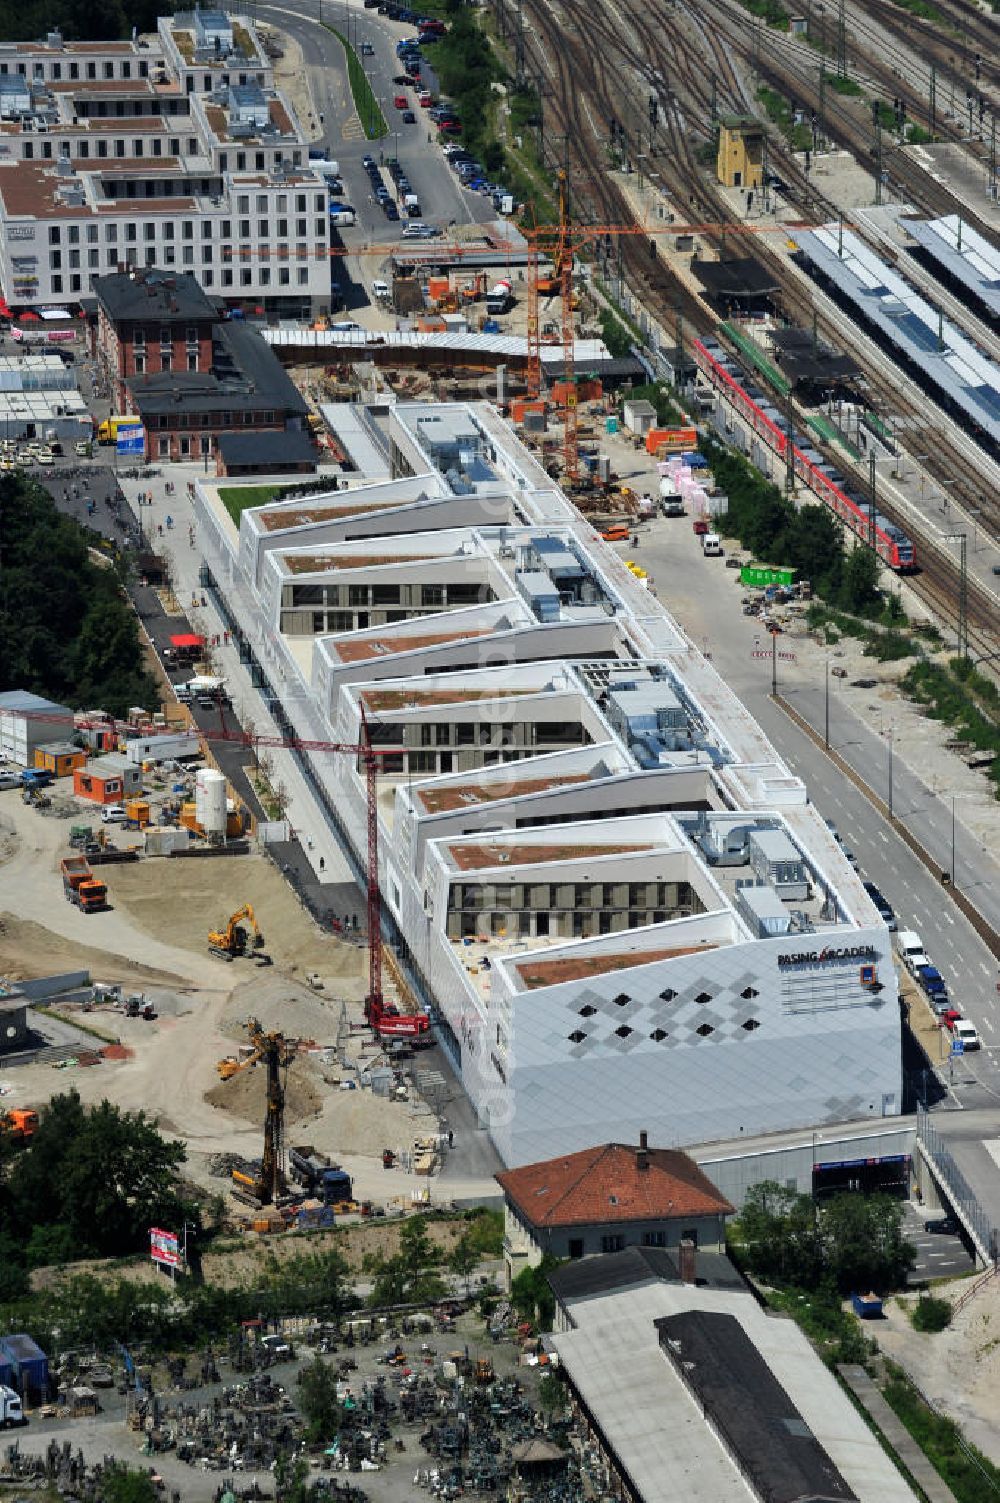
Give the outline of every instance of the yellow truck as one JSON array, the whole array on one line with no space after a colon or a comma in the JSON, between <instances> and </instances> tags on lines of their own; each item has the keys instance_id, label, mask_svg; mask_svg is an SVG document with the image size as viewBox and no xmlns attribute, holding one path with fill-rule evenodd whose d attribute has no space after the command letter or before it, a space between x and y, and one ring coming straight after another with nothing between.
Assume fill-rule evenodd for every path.
<instances>
[{"instance_id":1,"label":"yellow truck","mask_svg":"<svg viewBox=\"0 0 1000 1503\"><path fill-rule=\"evenodd\" d=\"M117 443L119 427L125 428L141 426L142 421L140 417L127 415L115 415L107 418L98 425L96 435L98 443L107 444Z\"/></svg>"}]
</instances>

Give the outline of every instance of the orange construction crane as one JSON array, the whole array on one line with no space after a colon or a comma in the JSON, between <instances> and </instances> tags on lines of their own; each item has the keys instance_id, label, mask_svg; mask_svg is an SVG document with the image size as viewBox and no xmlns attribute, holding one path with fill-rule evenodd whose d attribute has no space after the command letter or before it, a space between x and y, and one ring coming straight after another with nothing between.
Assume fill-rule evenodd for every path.
<instances>
[{"instance_id":1,"label":"orange construction crane","mask_svg":"<svg viewBox=\"0 0 1000 1503\"><path fill-rule=\"evenodd\" d=\"M625 224L575 224L570 220L564 173L560 172L560 213L558 223L522 229L528 244L527 392L530 399L541 395L541 346L539 316L539 294L560 290L562 299L562 342L566 396L563 406L564 439L563 443L564 473L573 482L579 478L577 411L573 379L575 332L572 313L573 255L590 242L627 236L686 235L692 234L737 235L789 234L797 230L817 228L809 222L754 224L715 222L693 224L659 223L653 225ZM552 278L540 278L539 268L542 258L551 259L556 273Z\"/></svg>"}]
</instances>

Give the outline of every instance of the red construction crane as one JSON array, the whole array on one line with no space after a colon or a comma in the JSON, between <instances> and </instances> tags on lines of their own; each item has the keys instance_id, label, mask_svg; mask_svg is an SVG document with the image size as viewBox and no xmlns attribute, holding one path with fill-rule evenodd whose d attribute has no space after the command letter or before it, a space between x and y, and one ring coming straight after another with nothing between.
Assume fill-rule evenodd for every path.
<instances>
[{"instance_id":1,"label":"red construction crane","mask_svg":"<svg viewBox=\"0 0 1000 1503\"><path fill-rule=\"evenodd\" d=\"M381 892L379 883L378 842L377 779L379 758L401 754L403 747L377 748L372 745L369 724L362 705L361 716L362 736L358 743L339 743L288 736L251 734L239 727L226 725L220 701L220 726L212 729L193 728L203 741L242 745L255 752L259 747L350 755L364 764L366 791L367 819L366 887L369 973L365 1009L366 1021L381 1038L412 1038L429 1033L429 1020L423 1013L403 1014L394 1004L385 1002L382 990ZM109 729L120 735L134 735L137 728L128 722L107 718L75 717L75 730ZM24 711L24 718L43 721L58 720L65 725L65 718L42 712ZM143 735L171 734L167 727L143 728Z\"/></svg>"}]
</instances>

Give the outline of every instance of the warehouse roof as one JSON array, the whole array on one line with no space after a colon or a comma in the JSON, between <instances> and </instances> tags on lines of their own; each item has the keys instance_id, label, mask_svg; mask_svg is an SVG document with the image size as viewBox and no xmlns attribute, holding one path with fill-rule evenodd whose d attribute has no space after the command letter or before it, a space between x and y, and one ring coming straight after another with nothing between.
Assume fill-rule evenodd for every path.
<instances>
[{"instance_id":1,"label":"warehouse roof","mask_svg":"<svg viewBox=\"0 0 1000 1503\"><path fill-rule=\"evenodd\" d=\"M538 1227L585 1225L732 1213L733 1208L691 1158L678 1150L637 1147L624 1144L608 1144L563 1157L508 1170L495 1176L509 1201L528 1224Z\"/></svg>"},{"instance_id":2,"label":"warehouse roof","mask_svg":"<svg viewBox=\"0 0 1000 1503\"><path fill-rule=\"evenodd\" d=\"M0 693L0 712L33 712L56 711L68 718L73 714L69 708L30 691L20 690L11 690Z\"/></svg>"},{"instance_id":3,"label":"warehouse roof","mask_svg":"<svg viewBox=\"0 0 1000 1503\"><path fill-rule=\"evenodd\" d=\"M857 1498L735 1315L723 1311L687 1310L655 1321L662 1350L697 1401L698 1406L760 1498L770 1503L832 1503L836 1500L857 1503Z\"/></svg>"},{"instance_id":4,"label":"warehouse roof","mask_svg":"<svg viewBox=\"0 0 1000 1503\"><path fill-rule=\"evenodd\" d=\"M788 1499L788 1452L800 1438L822 1448L829 1464L823 1486L839 1478L839 1490L820 1493L822 1498L858 1498L864 1503L913 1503L915 1495L794 1322L766 1314L749 1293L659 1280L648 1280L576 1302L569 1313L574 1326L549 1338L582 1405L631 1488L631 1495L648 1503L671 1497L690 1503L745 1503L750 1495L770 1502ZM717 1314L732 1320L722 1335L722 1351L731 1351L745 1380L752 1384L768 1374L787 1406L757 1410L757 1422L776 1426L756 1439L752 1455L737 1451L734 1439L750 1447L739 1412L748 1407L748 1389L741 1383L706 1395L713 1406L706 1411L690 1390L690 1376L683 1366L685 1340L693 1340L692 1325L680 1325L681 1363L661 1343L660 1322L689 1312ZM813 1503L815 1471L799 1463L800 1503ZM701 1362L707 1347L699 1345L694 1353ZM741 1327L745 1346L735 1333Z\"/></svg>"},{"instance_id":5,"label":"warehouse roof","mask_svg":"<svg viewBox=\"0 0 1000 1503\"><path fill-rule=\"evenodd\" d=\"M633 1246L616 1253L569 1260L547 1275L548 1282L558 1300L567 1308L576 1302L646 1283L681 1283L681 1277L674 1257L666 1249ZM746 1283L726 1254L695 1249L695 1281L699 1287L723 1288L746 1291Z\"/></svg>"}]
</instances>

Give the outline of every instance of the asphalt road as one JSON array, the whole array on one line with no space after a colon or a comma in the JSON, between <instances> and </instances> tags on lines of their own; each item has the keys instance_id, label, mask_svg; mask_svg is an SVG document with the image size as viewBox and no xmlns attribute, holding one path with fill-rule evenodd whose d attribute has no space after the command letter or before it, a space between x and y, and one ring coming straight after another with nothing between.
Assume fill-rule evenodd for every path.
<instances>
[{"instance_id":1,"label":"asphalt road","mask_svg":"<svg viewBox=\"0 0 1000 1503\"><path fill-rule=\"evenodd\" d=\"M449 167L437 140L436 128L416 101L420 89L394 85L393 76L404 71L393 50L400 39L416 36L416 26L394 22L358 2L323 6L319 0L299 0L294 10L262 5L258 12L261 19L287 32L302 46L314 101L322 119L322 137L317 141L340 166L345 191L342 200L356 209L357 225L340 230L345 247L351 254L400 242L405 220L389 221L374 201L362 160L369 153L379 162L398 156L420 201L423 221L444 228L453 223L484 222L497 218L490 200L482 194L465 191ZM360 52L363 42L371 43L373 54L362 59L391 134L369 142L356 113L347 80L343 47L326 25L334 25ZM392 99L403 92L417 117L414 125L405 124ZM422 65L422 86L437 94L437 81L429 60ZM358 305L341 279L347 308ZM392 180L384 173L385 184L392 190ZM382 274L373 261L372 275Z\"/></svg>"},{"instance_id":2,"label":"asphalt road","mask_svg":"<svg viewBox=\"0 0 1000 1503\"><path fill-rule=\"evenodd\" d=\"M968 1274L975 1266L975 1260L966 1246L962 1236L954 1234L930 1233L925 1230L925 1222L937 1219L943 1214L907 1203L904 1209L903 1236L915 1247L916 1261L907 1281L913 1285L936 1279L953 1278Z\"/></svg>"}]
</instances>

